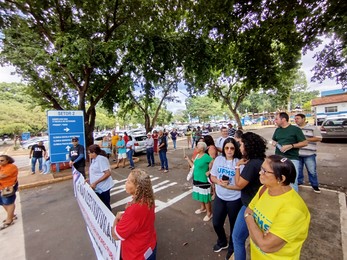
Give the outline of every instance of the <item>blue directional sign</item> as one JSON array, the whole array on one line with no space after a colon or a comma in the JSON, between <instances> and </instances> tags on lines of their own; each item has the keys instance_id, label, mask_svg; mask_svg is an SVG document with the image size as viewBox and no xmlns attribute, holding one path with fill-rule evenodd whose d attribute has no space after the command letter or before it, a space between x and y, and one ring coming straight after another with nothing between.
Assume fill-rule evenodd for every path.
<instances>
[{"instance_id":1,"label":"blue directional sign","mask_svg":"<svg viewBox=\"0 0 347 260\"><path fill-rule=\"evenodd\" d=\"M52 163L66 162L69 161L69 151L72 144L70 139L73 137L78 137L79 143L85 147L85 143L84 118L83 111L76 110L72 111L60 110L56 110L52 111L47 111L48 128L49 138L49 143L50 159Z\"/></svg>"}]
</instances>

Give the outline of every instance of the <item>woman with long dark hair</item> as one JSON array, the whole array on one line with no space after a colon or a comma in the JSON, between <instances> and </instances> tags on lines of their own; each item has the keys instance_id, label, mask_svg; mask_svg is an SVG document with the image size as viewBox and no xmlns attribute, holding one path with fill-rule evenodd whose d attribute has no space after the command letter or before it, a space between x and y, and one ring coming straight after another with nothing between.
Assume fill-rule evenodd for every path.
<instances>
[{"instance_id":1,"label":"woman with long dark hair","mask_svg":"<svg viewBox=\"0 0 347 260\"><path fill-rule=\"evenodd\" d=\"M262 137L252 132L247 132L241 135L239 143L240 143L240 150L242 154L242 159L236 164L235 185L241 189L241 200L243 205L238 214L234 229L232 234L234 249L234 256L236 260L245 260L246 258L245 242L249 234L246 223L244 219L244 213L248 205L255 195L261 185L259 178L259 172L266 156L266 147L267 141ZM242 173L240 171L241 166L244 166Z\"/></svg>"}]
</instances>

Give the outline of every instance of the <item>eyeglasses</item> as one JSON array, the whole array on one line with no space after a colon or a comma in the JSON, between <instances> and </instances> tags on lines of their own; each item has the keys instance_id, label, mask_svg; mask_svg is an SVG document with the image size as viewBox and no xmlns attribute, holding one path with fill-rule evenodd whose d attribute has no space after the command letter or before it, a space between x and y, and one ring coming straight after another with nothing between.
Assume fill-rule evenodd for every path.
<instances>
[{"instance_id":1,"label":"eyeglasses","mask_svg":"<svg viewBox=\"0 0 347 260\"><path fill-rule=\"evenodd\" d=\"M268 171L262 167L261 166L260 172L261 174L265 174L269 173L274 174L274 172L270 171Z\"/></svg>"},{"instance_id":2,"label":"eyeglasses","mask_svg":"<svg viewBox=\"0 0 347 260\"><path fill-rule=\"evenodd\" d=\"M227 146L223 149L228 150L235 150L235 147L227 147Z\"/></svg>"}]
</instances>

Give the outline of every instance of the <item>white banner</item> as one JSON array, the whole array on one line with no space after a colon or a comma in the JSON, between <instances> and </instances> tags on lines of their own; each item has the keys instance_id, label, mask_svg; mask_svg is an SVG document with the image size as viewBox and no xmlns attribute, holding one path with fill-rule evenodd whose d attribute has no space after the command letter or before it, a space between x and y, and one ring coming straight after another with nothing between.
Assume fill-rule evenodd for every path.
<instances>
[{"instance_id":1,"label":"white banner","mask_svg":"<svg viewBox=\"0 0 347 260\"><path fill-rule=\"evenodd\" d=\"M73 168L73 175L75 195L79 205L87 227L88 232L98 259L120 260L120 253L121 245L119 240L117 241L112 238L111 231L115 218L113 214L103 203L85 181L83 176Z\"/></svg>"}]
</instances>

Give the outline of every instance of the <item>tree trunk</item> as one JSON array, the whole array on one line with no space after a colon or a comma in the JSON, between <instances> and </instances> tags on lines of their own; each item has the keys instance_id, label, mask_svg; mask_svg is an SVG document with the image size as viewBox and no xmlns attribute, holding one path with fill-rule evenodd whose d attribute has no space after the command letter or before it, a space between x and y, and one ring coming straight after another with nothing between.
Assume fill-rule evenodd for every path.
<instances>
[{"instance_id":1,"label":"tree trunk","mask_svg":"<svg viewBox=\"0 0 347 260\"><path fill-rule=\"evenodd\" d=\"M145 125L146 133L150 132L152 130L150 117L148 113L145 113L144 118L145 116Z\"/></svg>"},{"instance_id":2,"label":"tree trunk","mask_svg":"<svg viewBox=\"0 0 347 260\"><path fill-rule=\"evenodd\" d=\"M94 108L89 108L89 114L85 114L85 141L86 147L87 149L90 145L94 144L94 140L93 133L95 126L96 111L94 106Z\"/></svg>"}]
</instances>

